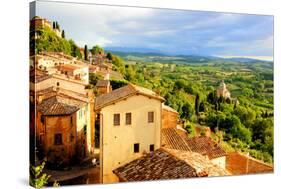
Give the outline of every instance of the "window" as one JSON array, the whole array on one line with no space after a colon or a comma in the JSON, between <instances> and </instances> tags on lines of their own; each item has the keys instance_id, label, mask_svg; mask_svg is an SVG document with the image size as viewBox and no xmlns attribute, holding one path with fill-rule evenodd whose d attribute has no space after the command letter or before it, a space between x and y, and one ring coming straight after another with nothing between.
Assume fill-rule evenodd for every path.
<instances>
[{"instance_id":1,"label":"window","mask_svg":"<svg viewBox=\"0 0 281 189\"><path fill-rule=\"evenodd\" d=\"M126 125L131 125L132 119L132 114L130 113L126 113Z\"/></svg>"},{"instance_id":2,"label":"window","mask_svg":"<svg viewBox=\"0 0 281 189\"><path fill-rule=\"evenodd\" d=\"M139 151L139 143L135 143L134 146L134 153L138 153Z\"/></svg>"},{"instance_id":3,"label":"window","mask_svg":"<svg viewBox=\"0 0 281 189\"><path fill-rule=\"evenodd\" d=\"M60 86L60 84L61 83L57 82L57 86Z\"/></svg>"},{"instance_id":4,"label":"window","mask_svg":"<svg viewBox=\"0 0 281 189\"><path fill-rule=\"evenodd\" d=\"M148 112L148 123L153 123L154 121L154 112Z\"/></svg>"},{"instance_id":5,"label":"window","mask_svg":"<svg viewBox=\"0 0 281 189\"><path fill-rule=\"evenodd\" d=\"M45 120L45 118L42 114L41 116L41 120L40 118L42 124L44 124Z\"/></svg>"},{"instance_id":6,"label":"window","mask_svg":"<svg viewBox=\"0 0 281 189\"><path fill-rule=\"evenodd\" d=\"M60 134L55 134L54 137L54 145L62 145L62 134L58 133Z\"/></svg>"},{"instance_id":7,"label":"window","mask_svg":"<svg viewBox=\"0 0 281 189\"><path fill-rule=\"evenodd\" d=\"M154 150L154 144L151 144L150 147L150 152L153 152Z\"/></svg>"},{"instance_id":8,"label":"window","mask_svg":"<svg viewBox=\"0 0 281 189\"><path fill-rule=\"evenodd\" d=\"M119 126L120 124L120 114L114 114L114 126Z\"/></svg>"}]
</instances>

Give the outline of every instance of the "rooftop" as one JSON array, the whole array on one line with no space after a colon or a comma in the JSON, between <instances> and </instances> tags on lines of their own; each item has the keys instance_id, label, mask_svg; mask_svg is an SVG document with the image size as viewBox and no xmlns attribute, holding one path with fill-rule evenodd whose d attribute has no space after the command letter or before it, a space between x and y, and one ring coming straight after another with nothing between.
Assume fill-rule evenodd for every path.
<instances>
[{"instance_id":1,"label":"rooftop","mask_svg":"<svg viewBox=\"0 0 281 189\"><path fill-rule=\"evenodd\" d=\"M175 128L162 128L161 130L162 144L165 148L174 149L189 151L191 151L188 145L183 138L179 132L182 132Z\"/></svg>"},{"instance_id":2,"label":"rooftop","mask_svg":"<svg viewBox=\"0 0 281 189\"><path fill-rule=\"evenodd\" d=\"M132 96L135 95L141 94L142 95L147 96L151 98L157 99L163 102L164 102L165 99L157 94L151 90L141 87L131 84L129 84L125 86L112 91L112 92L98 96L96 99L95 105L95 109L97 110L114 103Z\"/></svg>"},{"instance_id":3,"label":"rooftop","mask_svg":"<svg viewBox=\"0 0 281 189\"><path fill-rule=\"evenodd\" d=\"M210 158L209 159L219 158L218 157L226 156L227 154L218 144L209 137L203 136L198 136L200 137L186 138L184 138L192 152L196 152L202 155L206 155Z\"/></svg>"},{"instance_id":4,"label":"rooftop","mask_svg":"<svg viewBox=\"0 0 281 189\"><path fill-rule=\"evenodd\" d=\"M110 86L110 81L108 80L98 80L96 86L99 87L106 87Z\"/></svg>"},{"instance_id":5,"label":"rooftop","mask_svg":"<svg viewBox=\"0 0 281 189\"><path fill-rule=\"evenodd\" d=\"M204 173L208 175L206 176L221 176L230 175L230 173L224 170L224 169L217 165L213 163L205 157L198 153L194 152L185 151L170 149L166 149L168 152L180 159L186 162L190 165L196 170L197 174Z\"/></svg>"},{"instance_id":6,"label":"rooftop","mask_svg":"<svg viewBox=\"0 0 281 189\"><path fill-rule=\"evenodd\" d=\"M81 64L77 65L79 64L62 64L64 65L60 65L60 69L69 70L73 70L80 69L88 66L82 66Z\"/></svg>"},{"instance_id":7,"label":"rooftop","mask_svg":"<svg viewBox=\"0 0 281 189\"><path fill-rule=\"evenodd\" d=\"M65 95L59 94L58 95L52 96L48 98L43 100L37 107L38 109L42 114L43 115L49 116L56 115L69 115L77 111L82 107L86 105L86 103L77 99L72 98Z\"/></svg>"},{"instance_id":8,"label":"rooftop","mask_svg":"<svg viewBox=\"0 0 281 189\"><path fill-rule=\"evenodd\" d=\"M140 181L168 179L188 178L193 177L197 177L196 170L184 161L179 159L162 149L155 150L156 151L146 155L133 161L114 170L113 172L119 177L120 181Z\"/></svg>"},{"instance_id":9,"label":"rooftop","mask_svg":"<svg viewBox=\"0 0 281 189\"><path fill-rule=\"evenodd\" d=\"M209 159L212 159L220 157L225 156L227 155L225 151L214 141L209 137L205 136L203 136L188 138L186 134L185 136L180 129L174 128L162 128L161 130L162 142L162 146L169 149L183 150L186 151L195 152L205 156L208 156Z\"/></svg>"}]
</instances>

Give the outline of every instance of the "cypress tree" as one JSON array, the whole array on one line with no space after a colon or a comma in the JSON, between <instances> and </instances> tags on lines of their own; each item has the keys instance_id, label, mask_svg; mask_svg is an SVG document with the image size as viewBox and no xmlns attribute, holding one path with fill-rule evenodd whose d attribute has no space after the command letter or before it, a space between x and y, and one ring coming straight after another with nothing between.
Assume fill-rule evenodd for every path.
<instances>
[{"instance_id":1,"label":"cypress tree","mask_svg":"<svg viewBox=\"0 0 281 189\"><path fill-rule=\"evenodd\" d=\"M88 60L88 49L87 45L85 45L84 50L84 59L87 60Z\"/></svg>"},{"instance_id":2,"label":"cypress tree","mask_svg":"<svg viewBox=\"0 0 281 189\"><path fill-rule=\"evenodd\" d=\"M62 30L62 38L65 38L65 32L66 31Z\"/></svg>"},{"instance_id":3,"label":"cypress tree","mask_svg":"<svg viewBox=\"0 0 281 189\"><path fill-rule=\"evenodd\" d=\"M195 110L197 116L199 113L199 109L200 101L198 93L196 96L195 103Z\"/></svg>"}]
</instances>

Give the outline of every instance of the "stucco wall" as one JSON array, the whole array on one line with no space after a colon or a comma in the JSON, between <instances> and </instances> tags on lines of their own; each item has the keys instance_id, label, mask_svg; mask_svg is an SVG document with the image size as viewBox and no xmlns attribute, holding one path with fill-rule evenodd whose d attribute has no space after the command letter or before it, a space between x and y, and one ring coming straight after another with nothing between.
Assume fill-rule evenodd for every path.
<instances>
[{"instance_id":1,"label":"stucco wall","mask_svg":"<svg viewBox=\"0 0 281 189\"><path fill-rule=\"evenodd\" d=\"M48 161L53 161L56 156L64 161L69 161L71 157L75 154L75 138L72 140L72 142L70 138L71 134L75 137L76 129L76 127L75 122L76 118L75 114L72 115L68 116L46 116L45 119L45 125L46 129L45 138L45 150L46 154L48 157ZM59 133L63 134L62 135L62 145L54 145L54 135ZM70 119L71 121L71 116L73 120L73 124L71 124Z\"/></svg>"},{"instance_id":2,"label":"stucco wall","mask_svg":"<svg viewBox=\"0 0 281 189\"><path fill-rule=\"evenodd\" d=\"M101 153L101 160L103 180L104 183L113 182L116 180L112 180L112 170L141 156L144 151L149 152L150 151L149 146L154 143L154 150L160 148L160 139L161 117L161 109L162 105L159 100L151 99L145 96L137 95L127 99L106 107L101 110L101 137ZM113 126L113 115L116 113L120 113L120 126ZM132 125L125 125L125 114L130 112L132 113ZM148 111L154 111L154 123L148 123ZM139 153L134 153L134 143L140 143L140 149Z\"/></svg>"},{"instance_id":3,"label":"stucco wall","mask_svg":"<svg viewBox=\"0 0 281 189\"><path fill-rule=\"evenodd\" d=\"M54 77L52 77L50 78L45 80L38 83L36 83L35 88L36 91L38 91L54 86L52 87L57 87L57 82L59 82L59 87L64 89L74 91L83 94L85 94L85 84L80 83L76 82L69 81L66 79L62 79Z\"/></svg>"},{"instance_id":4,"label":"stucco wall","mask_svg":"<svg viewBox=\"0 0 281 189\"><path fill-rule=\"evenodd\" d=\"M76 121L77 127L77 137L78 153L79 153L81 158L88 156L92 153L92 137L91 135L92 131L92 127L90 113L90 104L88 104L88 105L82 108L78 111L76 112L77 122ZM86 126L86 134L85 136L84 130L84 126ZM86 150L83 152L84 148Z\"/></svg>"},{"instance_id":5,"label":"stucco wall","mask_svg":"<svg viewBox=\"0 0 281 189\"><path fill-rule=\"evenodd\" d=\"M91 115L93 111L91 113L91 107L90 103L71 115L63 116L44 116L44 125L41 121L41 113L37 111L36 126L36 134L38 142L41 136L42 143L45 154L48 156L48 161L53 161L56 156L67 162L74 156L82 159L92 154L93 150L93 145L94 122L92 122ZM62 134L62 145L54 145L54 135L60 133ZM85 124L86 126L86 134L85 136L84 129ZM71 134L73 138L71 142ZM72 125L71 122L71 116L72 118Z\"/></svg>"},{"instance_id":6,"label":"stucco wall","mask_svg":"<svg viewBox=\"0 0 281 189\"><path fill-rule=\"evenodd\" d=\"M231 173L236 175L243 174L263 173L273 172L273 167L260 161L255 159L239 153L237 152L231 152L233 153L228 153L226 160L226 169L231 172Z\"/></svg>"}]
</instances>

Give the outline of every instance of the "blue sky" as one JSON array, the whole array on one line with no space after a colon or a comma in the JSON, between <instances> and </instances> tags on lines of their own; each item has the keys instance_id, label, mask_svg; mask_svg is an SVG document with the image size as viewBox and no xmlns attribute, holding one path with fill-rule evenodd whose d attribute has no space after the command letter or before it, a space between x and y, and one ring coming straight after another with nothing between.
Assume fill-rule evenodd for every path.
<instances>
[{"instance_id":1,"label":"blue sky","mask_svg":"<svg viewBox=\"0 0 281 189\"><path fill-rule=\"evenodd\" d=\"M122 7L98 5L76 4L47 2L39 1L37 4L37 10L36 15L49 19L51 21L57 21L66 32L66 37L74 39L82 48L86 43L90 47L97 44L107 48L134 49L139 49L176 55L186 55L194 54L201 55L232 56L273 56L273 16L268 16L237 14L208 12L159 9L142 8Z\"/></svg>"}]
</instances>

